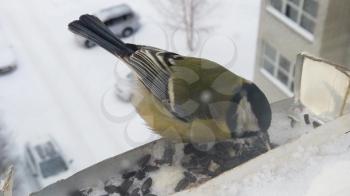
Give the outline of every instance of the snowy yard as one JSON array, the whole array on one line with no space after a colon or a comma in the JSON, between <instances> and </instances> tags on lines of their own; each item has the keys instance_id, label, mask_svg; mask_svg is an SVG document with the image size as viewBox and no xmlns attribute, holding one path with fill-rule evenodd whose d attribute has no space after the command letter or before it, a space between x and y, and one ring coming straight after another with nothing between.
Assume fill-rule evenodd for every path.
<instances>
[{"instance_id":1,"label":"snowy yard","mask_svg":"<svg viewBox=\"0 0 350 196\"><path fill-rule=\"evenodd\" d=\"M8 129L12 130L18 147L17 152L21 154L25 142L39 136L48 134L55 138L69 158L74 160L72 167L72 172L80 170L95 163L153 140L159 137L147 130L142 121L135 113L130 105L119 101L115 96L113 87L116 81L116 76L125 73L126 68L114 57L100 48L85 49L76 43L72 34L67 29L67 24L85 13L94 13L101 9L124 2L128 3L141 17L142 27L134 36L126 40L135 43L151 45L183 54L189 54L184 48L181 32L175 32L162 22L162 17L152 5L152 0L137 1L107 0L71 0L51 0L47 1L35 0L0 0L0 25L5 35L14 46L19 62L19 67L17 71L11 74L0 78L0 113ZM200 38L202 43L192 55L200 56L214 60L227 66L232 70L248 79L252 79L254 66L260 0L239 1L235 0L220 1L213 12L209 14L207 21L210 31Z\"/></svg>"}]
</instances>

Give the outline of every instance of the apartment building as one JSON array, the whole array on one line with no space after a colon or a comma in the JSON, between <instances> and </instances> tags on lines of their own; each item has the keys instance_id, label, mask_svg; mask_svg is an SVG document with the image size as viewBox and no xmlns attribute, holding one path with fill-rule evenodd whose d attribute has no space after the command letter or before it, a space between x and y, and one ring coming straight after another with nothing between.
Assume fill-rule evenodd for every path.
<instances>
[{"instance_id":1,"label":"apartment building","mask_svg":"<svg viewBox=\"0 0 350 196\"><path fill-rule=\"evenodd\" d=\"M297 54L304 51L316 56L322 57L339 64L350 66L350 0L262 0L259 32L254 80L268 96L270 102L272 102L293 96L294 84L294 65ZM317 77L317 72L314 76Z\"/></svg>"}]
</instances>

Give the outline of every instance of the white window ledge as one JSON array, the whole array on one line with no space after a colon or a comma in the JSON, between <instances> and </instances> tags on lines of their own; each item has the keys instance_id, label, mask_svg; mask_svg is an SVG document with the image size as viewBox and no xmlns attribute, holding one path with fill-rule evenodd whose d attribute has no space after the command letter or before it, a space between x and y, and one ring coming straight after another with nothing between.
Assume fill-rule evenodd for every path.
<instances>
[{"instance_id":1,"label":"white window ledge","mask_svg":"<svg viewBox=\"0 0 350 196\"><path fill-rule=\"evenodd\" d=\"M277 79L274 77L269 73L262 68L260 70L263 75L274 84L284 93L289 97L293 97L294 95L288 88Z\"/></svg>"},{"instance_id":2,"label":"white window ledge","mask_svg":"<svg viewBox=\"0 0 350 196\"><path fill-rule=\"evenodd\" d=\"M293 21L284 15L274 8L270 6L266 6L268 7L266 8L269 13L275 17L280 20L284 23L289 27L295 31L308 41L313 42L314 42L314 38L315 39L313 34L307 31L301 27Z\"/></svg>"}]
</instances>

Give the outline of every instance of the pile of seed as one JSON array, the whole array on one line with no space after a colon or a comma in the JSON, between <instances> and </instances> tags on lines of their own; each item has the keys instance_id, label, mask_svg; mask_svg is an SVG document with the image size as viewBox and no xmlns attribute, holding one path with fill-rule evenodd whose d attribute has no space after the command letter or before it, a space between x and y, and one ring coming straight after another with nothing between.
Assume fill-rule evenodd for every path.
<instances>
[{"instance_id":1,"label":"pile of seed","mask_svg":"<svg viewBox=\"0 0 350 196\"><path fill-rule=\"evenodd\" d=\"M177 149L174 144L166 143L161 158L156 158L156 155L146 154L137 161L137 166L130 170L122 172L119 180L112 180L105 182L103 188L89 188L75 192L71 196L153 196L157 195L152 190L153 180L157 180L157 172L162 167L166 165L171 167L183 174L183 177L172 187L165 187L173 190L170 192L178 192L190 187L195 186L243 163L267 151L266 145L258 137L251 139L230 140L211 144L175 144L182 147ZM181 157L175 156L175 154L181 154ZM175 150L181 151L180 153Z\"/></svg>"},{"instance_id":2,"label":"pile of seed","mask_svg":"<svg viewBox=\"0 0 350 196\"><path fill-rule=\"evenodd\" d=\"M321 126L322 126L322 124L316 120L314 118L313 120L311 119L309 114L308 113L304 113L303 115L304 123L307 125L311 125L312 123L313 128L317 128ZM293 118L290 117L290 125L293 129L294 128L296 123L297 123L297 120Z\"/></svg>"},{"instance_id":3,"label":"pile of seed","mask_svg":"<svg viewBox=\"0 0 350 196\"><path fill-rule=\"evenodd\" d=\"M200 182L208 180L249 160L267 151L267 147L262 143L258 144L259 140L257 139L253 143L247 142L225 141L216 143L211 146L207 144L193 145L195 144L186 144L184 147L184 156L180 163L185 170L184 177L177 185L175 189L176 192L180 191L186 188L191 184L195 184L197 179L200 179Z\"/></svg>"},{"instance_id":4,"label":"pile of seed","mask_svg":"<svg viewBox=\"0 0 350 196\"><path fill-rule=\"evenodd\" d=\"M125 196L154 196L156 195L151 193L151 188L153 181L151 177L147 177L147 173L154 172L160 168L154 164L156 163L150 163L151 157L149 153L138 160L137 165L137 170L125 171L121 176L122 180L120 185L114 184L116 180L107 181L104 186L102 190L95 188L89 188L75 192L70 196L118 196L116 195Z\"/></svg>"}]
</instances>

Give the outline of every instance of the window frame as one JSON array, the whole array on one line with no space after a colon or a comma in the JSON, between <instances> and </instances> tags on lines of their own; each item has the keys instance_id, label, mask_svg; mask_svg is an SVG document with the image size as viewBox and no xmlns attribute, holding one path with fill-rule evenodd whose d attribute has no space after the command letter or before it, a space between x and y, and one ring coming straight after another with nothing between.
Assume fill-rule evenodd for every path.
<instances>
[{"instance_id":1,"label":"window frame","mask_svg":"<svg viewBox=\"0 0 350 196\"><path fill-rule=\"evenodd\" d=\"M295 72L295 68L294 64L285 57L285 55L281 54L281 52L271 44L263 40L261 43L261 53L260 57L261 61L260 71L271 81L280 89L286 94L289 96L293 96L294 89L291 89L293 85L295 89L294 83L295 84L294 78ZM275 50L276 54L275 59L271 59L265 52L267 46ZM290 69L289 72L286 70L281 66L280 65L280 60L283 58L289 62ZM279 71L286 75L288 78L287 85L281 81L278 77L278 73ZM265 61L269 63L274 66L273 74L270 73L265 67Z\"/></svg>"},{"instance_id":2,"label":"window frame","mask_svg":"<svg viewBox=\"0 0 350 196\"><path fill-rule=\"evenodd\" d=\"M317 28L317 20L318 22L320 4L318 4L317 16L316 17L311 14L305 10L304 9L304 2L307 0L299 0L299 5L296 5L292 2L288 0L280 0L282 5L282 6L281 10L279 10L272 5L271 0L269 0L266 8L269 13L276 17L283 22L288 26L300 34L309 41L312 42L314 41L314 36L316 32ZM307 29L302 26L301 27L302 18L305 17L310 20L314 23L314 27L313 32L308 31ZM289 6L296 10L297 10L297 16L296 21L289 17L285 15L286 11L288 5ZM320 1L315 0L318 2Z\"/></svg>"}]
</instances>

